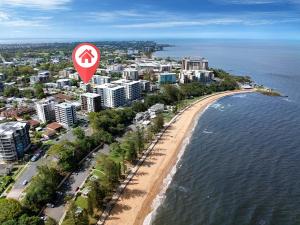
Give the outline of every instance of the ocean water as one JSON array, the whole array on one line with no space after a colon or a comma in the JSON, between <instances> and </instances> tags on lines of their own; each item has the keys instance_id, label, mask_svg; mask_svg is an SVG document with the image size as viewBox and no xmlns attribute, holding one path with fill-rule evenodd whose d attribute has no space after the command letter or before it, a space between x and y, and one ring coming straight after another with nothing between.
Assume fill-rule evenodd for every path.
<instances>
[{"instance_id":1,"label":"ocean water","mask_svg":"<svg viewBox=\"0 0 300 225\"><path fill-rule=\"evenodd\" d=\"M166 190L161 194L159 207L153 212L151 224L156 225L295 225L300 224L300 79L300 44L295 42L275 42L253 41L247 42L213 41L200 42L194 41L178 42L176 46L158 54L172 57L193 56L206 56L209 60L211 66L223 68L237 74L250 74L256 82L275 88L289 97L270 97L255 93L251 94L241 94L224 98L209 107L197 122L195 129L183 154L176 167L176 172ZM184 45L192 48L183 48Z\"/></svg>"}]
</instances>

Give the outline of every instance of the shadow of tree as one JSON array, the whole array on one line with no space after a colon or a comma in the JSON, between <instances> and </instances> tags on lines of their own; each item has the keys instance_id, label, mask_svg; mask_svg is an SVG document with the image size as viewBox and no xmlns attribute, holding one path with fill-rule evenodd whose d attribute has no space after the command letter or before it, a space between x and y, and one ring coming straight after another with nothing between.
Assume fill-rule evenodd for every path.
<instances>
[{"instance_id":1,"label":"shadow of tree","mask_svg":"<svg viewBox=\"0 0 300 225\"><path fill-rule=\"evenodd\" d=\"M131 208L130 206L118 203L113 207L113 208L110 214L111 215L117 215L125 211L127 211L131 209ZM110 216L109 218L111 218Z\"/></svg>"},{"instance_id":2,"label":"shadow of tree","mask_svg":"<svg viewBox=\"0 0 300 225\"><path fill-rule=\"evenodd\" d=\"M131 198L144 196L146 193L147 192L137 189L126 189L122 197L122 198L126 199L130 199Z\"/></svg>"}]
</instances>

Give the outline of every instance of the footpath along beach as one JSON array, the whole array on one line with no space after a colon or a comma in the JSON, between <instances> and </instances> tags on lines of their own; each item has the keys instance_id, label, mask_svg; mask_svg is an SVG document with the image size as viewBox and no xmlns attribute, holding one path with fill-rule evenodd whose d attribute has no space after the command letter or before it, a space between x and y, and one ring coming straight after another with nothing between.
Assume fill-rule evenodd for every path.
<instances>
[{"instance_id":1,"label":"footpath along beach","mask_svg":"<svg viewBox=\"0 0 300 225\"><path fill-rule=\"evenodd\" d=\"M246 93L251 91L238 90L219 93L205 97L186 109L170 122L171 123L138 170L118 200L105 222L106 225L142 225L146 217L152 210L152 204L155 198L162 190L164 180L168 175L178 160L178 155L180 151L184 146L184 140L191 135L191 132L197 120L205 110L209 106L223 97L241 93Z\"/></svg>"}]
</instances>

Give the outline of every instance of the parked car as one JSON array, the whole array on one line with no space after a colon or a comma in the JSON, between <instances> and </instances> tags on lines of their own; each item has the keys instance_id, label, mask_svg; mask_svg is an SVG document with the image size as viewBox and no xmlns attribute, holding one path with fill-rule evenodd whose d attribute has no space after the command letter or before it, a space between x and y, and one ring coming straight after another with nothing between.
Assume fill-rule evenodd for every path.
<instances>
[{"instance_id":1,"label":"parked car","mask_svg":"<svg viewBox=\"0 0 300 225\"><path fill-rule=\"evenodd\" d=\"M31 159L32 163L33 162L37 161L38 157L37 158L35 154Z\"/></svg>"},{"instance_id":2,"label":"parked car","mask_svg":"<svg viewBox=\"0 0 300 225\"><path fill-rule=\"evenodd\" d=\"M28 183L27 179L26 181L25 179L22 184L24 186L26 186Z\"/></svg>"},{"instance_id":3,"label":"parked car","mask_svg":"<svg viewBox=\"0 0 300 225\"><path fill-rule=\"evenodd\" d=\"M54 208L54 204L49 203L45 205L48 207L49 208Z\"/></svg>"}]
</instances>

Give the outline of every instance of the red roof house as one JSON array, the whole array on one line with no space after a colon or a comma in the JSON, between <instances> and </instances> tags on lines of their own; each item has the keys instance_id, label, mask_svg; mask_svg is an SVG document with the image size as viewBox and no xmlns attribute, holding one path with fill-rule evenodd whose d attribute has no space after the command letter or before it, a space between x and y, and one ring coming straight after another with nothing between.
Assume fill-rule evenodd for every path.
<instances>
[{"instance_id":1,"label":"red roof house","mask_svg":"<svg viewBox=\"0 0 300 225\"><path fill-rule=\"evenodd\" d=\"M62 128L62 124L61 126L60 124L56 122L54 122L50 123L48 126L47 124L47 128L53 130L58 131Z\"/></svg>"},{"instance_id":2,"label":"red roof house","mask_svg":"<svg viewBox=\"0 0 300 225\"><path fill-rule=\"evenodd\" d=\"M92 58L96 57L92 54L91 50L87 50L87 49L81 53L79 57L80 59L81 57L81 62L83 63L87 63L86 62L87 59L88 63L91 63Z\"/></svg>"}]
</instances>

